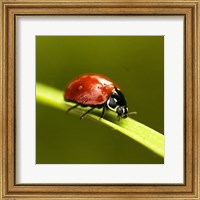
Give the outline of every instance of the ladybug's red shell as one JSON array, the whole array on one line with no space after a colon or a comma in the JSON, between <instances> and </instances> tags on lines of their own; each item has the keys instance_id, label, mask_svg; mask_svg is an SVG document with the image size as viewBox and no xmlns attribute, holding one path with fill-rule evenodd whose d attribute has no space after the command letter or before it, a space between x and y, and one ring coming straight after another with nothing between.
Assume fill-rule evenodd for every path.
<instances>
[{"instance_id":1,"label":"ladybug's red shell","mask_svg":"<svg viewBox=\"0 0 200 200\"><path fill-rule=\"evenodd\" d=\"M81 76L80 76L73 80L66 88L64 92L64 96L65 100L76 102L82 105L90 106L101 105L105 103L115 88L118 88L118 86L106 77L102 76L103 75L91 74L86 74Z\"/></svg>"}]
</instances>

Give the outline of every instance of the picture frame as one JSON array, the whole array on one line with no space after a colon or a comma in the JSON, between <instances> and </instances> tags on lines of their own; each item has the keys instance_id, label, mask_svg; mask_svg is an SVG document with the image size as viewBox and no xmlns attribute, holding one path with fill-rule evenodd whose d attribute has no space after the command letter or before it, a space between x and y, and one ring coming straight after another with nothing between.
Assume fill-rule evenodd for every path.
<instances>
[{"instance_id":1,"label":"picture frame","mask_svg":"<svg viewBox=\"0 0 200 200\"><path fill-rule=\"evenodd\" d=\"M30 0L32 1L20 0L12 1L2 0L0 5L2 10L1 15L1 29L0 33L1 39L1 52L0 56L1 64L1 72L0 76L1 84L0 88L1 102L1 107L0 111L1 115L1 129L0 162L1 170L0 174L1 180L1 199L23 199L27 198L36 199L77 199L81 198L92 199L96 198L101 199L121 199L125 198L132 199L162 199L166 198L177 199L199 199L199 153L199 119L200 113L199 109L200 103L199 82L200 78L199 59L199 1L186 1L182 0L176 1L164 0L154 1L150 0L125 2L121 1L99 1L95 0L81 1L54 1L48 0L44 1L38 0ZM177 15L184 16L185 33L184 34L184 70L185 74L184 81L184 120L185 124L184 131L184 184L88 184L16 184L15 178L16 160L16 148L15 144L16 140L16 103L15 98L16 92L15 83L16 79L15 75L16 51L15 36L16 16L22 16L65 15L139 15L152 16L167 15L172 16Z\"/></svg>"}]
</instances>

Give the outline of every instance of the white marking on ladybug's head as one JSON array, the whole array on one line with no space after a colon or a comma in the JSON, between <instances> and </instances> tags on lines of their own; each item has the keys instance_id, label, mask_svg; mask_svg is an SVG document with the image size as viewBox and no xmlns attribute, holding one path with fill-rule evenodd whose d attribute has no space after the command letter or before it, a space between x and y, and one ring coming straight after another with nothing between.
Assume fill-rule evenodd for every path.
<instances>
[{"instance_id":1,"label":"white marking on ladybug's head","mask_svg":"<svg viewBox=\"0 0 200 200\"><path fill-rule=\"evenodd\" d=\"M114 98L112 99L116 102L118 102L116 98Z\"/></svg>"},{"instance_id":2,"label":"white marking on ladybug's head","mask_svg":"<svg viewBox=\"0 0 200 200\"><path fill-rule=\"evenodd\" d=\"M116 112L117 108L118 107L120 106L117 106L114 108L109 105L110 103L110 99L108 99L107 102L107 107L111 110L115 112ZM118 102L116 101L118 100L114 99L115 102Z\"/></svg>"}]
</instances>

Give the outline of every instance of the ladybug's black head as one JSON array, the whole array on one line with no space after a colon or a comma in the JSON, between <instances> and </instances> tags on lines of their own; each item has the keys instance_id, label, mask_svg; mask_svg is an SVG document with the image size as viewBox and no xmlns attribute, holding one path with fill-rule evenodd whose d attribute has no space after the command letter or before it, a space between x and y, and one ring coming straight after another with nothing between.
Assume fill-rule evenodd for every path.
<instances>
[{"instance_id":1,"label":"ladybug's black head","mask_svg":"<svg viewBox=\"0 0 200 200\"><path fill-rule=\"evenodd\" d=\"M122 118L126 118L128 115L128 107L127 107L125 98L121 91L115 88L115 89L112 93L107 102L107 107L112 110L116 112L118 115L119 119Z\"/></svg>"}]
</instances>

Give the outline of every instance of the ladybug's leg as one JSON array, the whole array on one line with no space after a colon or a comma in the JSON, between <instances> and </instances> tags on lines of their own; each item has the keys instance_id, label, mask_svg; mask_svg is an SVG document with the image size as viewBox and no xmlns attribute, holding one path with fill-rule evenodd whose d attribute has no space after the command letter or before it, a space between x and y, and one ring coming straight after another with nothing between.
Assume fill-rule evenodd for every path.
<instances>
[{"instance_id":1,"label":"ladybug's leg","mask_svg":"<svg viewBox=\"0 0 200 200\"><path fill-rule=\"evenodd\" d=\"M120 121L121 117L119 116L118 115L117 120Z\"/></svg>"},{"instance_id":2,"label":"ladybug's leg","mask_svg":"<svg viewBox=\"0 0 200 200\"><path fill-rule=\"evenodd\" d=\"M73 109L79 106L79 104L76 104L76 105L66 110L66 114L67 113Z\"/></svg>"},{"instance_id":3,"label":"ladybug's leg","mask_svg":"<svg viewBox=\"0 0 200 200\"><path fill-rule=\"evenodd\" d=\"M103 107L103 109L102 113L100 117L100 119L104 117L106 108L106 103Z\"/></svg>"},{"instance_id":4,"label":"ladybug's leg","mask_svg":"<svg viewBox=\"0 0 200 200\"><path fill-rule=\"evenodd\" d=\"M82 119L90 112L96 108L97 107L93 107L90 109L81 116L80 119Z\"/></svg>"}]
</instances>

